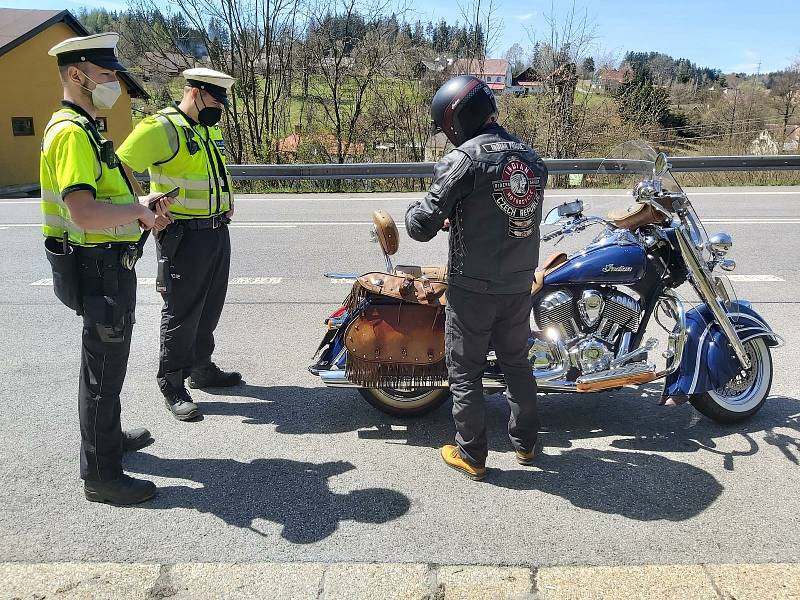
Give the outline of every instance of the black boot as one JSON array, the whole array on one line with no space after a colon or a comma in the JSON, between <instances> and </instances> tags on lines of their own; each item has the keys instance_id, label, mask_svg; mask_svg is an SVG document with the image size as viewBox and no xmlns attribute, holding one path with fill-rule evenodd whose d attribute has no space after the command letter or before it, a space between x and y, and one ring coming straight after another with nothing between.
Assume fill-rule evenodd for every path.
<instances>
[{"instance_id":1,"label":"black boot","mask_svg":"<svg viewBox=\"0 0 800 600\"><path fill-rule=\"evenodd\" d=\"M165 404L167 408L173 415L177 419L181 421L186 421L194 419L201 415L198 406L193 402L189 393L185 388L181 388L178 392L165 393Z\"/></svg>"},{"instance_id":2,"label":"black boot","mask_svg":"<svg viewBox=\"0 0 800 600\"><path fill-rule=\"evenodd\" d=\"M123 474L120 478L107 481L84 481L85 498L90 501L118 505L128 505L143 502L156 495L156 485L150 481L136 479Z\"/></svg>"},{"instance_id":3,"label":"black boot","mask_svg":"<svg viewBox=\"0 0 800 600\"><path fill-rule=\"evenodd\" d=\"M207 365L202 367L192 369L189 379L189 387L193 389L212 387L229 387L238 385L242 380L241 374L237 372L226 372L221 370L215 363L212 362Z\"/></svg>"},{"instance_id":4,"label":"black boot","mask_svg":"<svg viewBox=\"0 0 800 600\"><path fill-rule=\"evenodd\" d=\"M150 432L144 428L137 428L135 429L123 431L123 451L126 452L136 451L148 445L152 440Z\"/></svg>"},{"instance_id":5,"label":"black boot","mask_svg":"<svg viewBox=\"0 0 800 600\"><path fill-rule=\"evenodd\" d=\"M184 380L183 371L174 371L166 374L163 378L159 378L159 386L165 398L165 404L167 408L173 415L177 419L183 421L191 420L197 418L200 414L198 407L192 400L191 396L184 386Z\"/></svg>"}]
</instances>

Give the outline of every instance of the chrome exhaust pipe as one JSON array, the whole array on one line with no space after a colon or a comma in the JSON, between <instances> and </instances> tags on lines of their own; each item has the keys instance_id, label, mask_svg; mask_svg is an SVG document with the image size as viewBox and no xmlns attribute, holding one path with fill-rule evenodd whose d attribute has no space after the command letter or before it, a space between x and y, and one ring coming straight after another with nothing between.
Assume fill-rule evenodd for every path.
<instances>
[{"instance_id":1,"label":"chrome exhaust pipe","mask_svg":"<svg viewBox=\"0 0 800 600\"><path fill-rule=\"evenodd\" d=\"M554 368L545 370L535 369L531 364L537 382L549 382L557 380L565 376L570 367L570 362L568 353L566 347L559 334L552 328L547 330L546 334L550 339L548 340L553 351L557 364Z\"/></svg>"}]
</instances>

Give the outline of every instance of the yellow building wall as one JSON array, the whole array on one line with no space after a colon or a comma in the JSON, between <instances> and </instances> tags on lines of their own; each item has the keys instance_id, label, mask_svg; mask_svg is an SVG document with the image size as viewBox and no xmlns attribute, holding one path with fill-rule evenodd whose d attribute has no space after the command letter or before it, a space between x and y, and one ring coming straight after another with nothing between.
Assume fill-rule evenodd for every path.
<instances>
[{"instance_id":1,"label":"yellow building wall","mask_svg":"<svg viewBox=\"0 0 800 600\"><path fill-rule=\"evenodd\" d=\"M40 146L45 126L59 106L63 96L56 59L46 54L50 48L61 41L77 35L73 29L63 23L57 23L41 32L0 57L0 88L2 95L0 106L0 186L37 183L39 179L39 166ZM108 131L103 134L119 146L132 129L131 101L124 82L120 82L124 92L111 110L98 111L97 116L107 117ZM13 136L12 117L33 117L34 136Z\"/></svg>"}]
</instances>

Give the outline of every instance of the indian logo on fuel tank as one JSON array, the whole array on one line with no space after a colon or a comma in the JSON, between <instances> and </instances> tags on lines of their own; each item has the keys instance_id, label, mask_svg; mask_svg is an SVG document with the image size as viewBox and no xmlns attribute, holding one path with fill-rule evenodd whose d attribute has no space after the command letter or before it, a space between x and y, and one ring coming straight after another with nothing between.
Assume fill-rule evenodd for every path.
<instances>
[{"instance_id":1,"label":"indian logo on fuel tank","mask_svg":"<svg viewBox=\"0 0 800 600\"><path fill-rule=\"evenodd\" d=\"M493 182L493 196L498 208L504 212L509 218L509 236L520 238L530 237L535 229L534 216L539 203L540 179L525 162L516 156L512 156L505 164L502 170L501 179Z\"/></svg>"}]
</instances>

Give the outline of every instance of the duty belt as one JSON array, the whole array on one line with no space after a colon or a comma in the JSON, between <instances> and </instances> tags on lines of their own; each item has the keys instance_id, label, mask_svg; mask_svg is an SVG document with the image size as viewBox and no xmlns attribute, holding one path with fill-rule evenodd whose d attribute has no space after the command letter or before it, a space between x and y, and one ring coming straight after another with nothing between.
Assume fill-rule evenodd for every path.
<instances>
[{"instance_id":1,"label":"duty belt","mask_svg":"<svg viewBox=\"0 0 800 600\"><path fill-rule=\"evenodd\" d=\"M180 219L175 221L175 223L188 229L195 230L218 229L218 228L231 222L230 218L223 214L205 218Z\"/></svg>"},{"instance_id":2,"label":"duty belt","mask_svg":"<svg viewBox=\"0 0 800 600\"><path fill-rule=\"evenodd\" d=\"M132 271L140 255L140 253L136 243L130 243L110 243L100 244L93 246L75 246L78 255L84 257L103 261L116 260L118 256L119 263L122 267Z\"/></svg>"}]
</instances>

